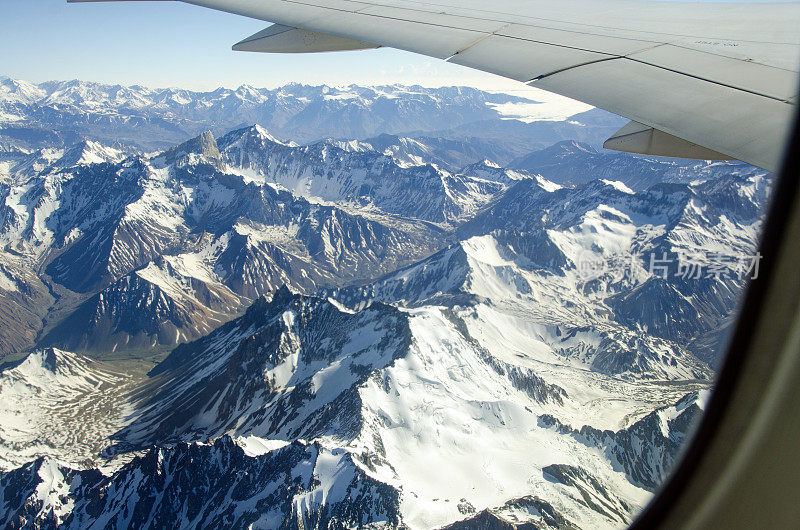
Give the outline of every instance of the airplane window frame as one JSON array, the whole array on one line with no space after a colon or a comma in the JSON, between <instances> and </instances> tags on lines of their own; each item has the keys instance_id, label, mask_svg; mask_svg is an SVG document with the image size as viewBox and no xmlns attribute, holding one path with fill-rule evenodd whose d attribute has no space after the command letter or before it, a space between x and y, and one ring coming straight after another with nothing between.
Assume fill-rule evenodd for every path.
<instances>
[{"instance_id":1,"label":"airplane window frame","mask_svg":"<svg viewBox=\"0 0 800 530\"><path fill-rule=\"evenodd\" d=\"M682 515L675 509L679 501L684 501L687 487L696 475L696 471L709 457L723 425L731 411L734 394L749 381L744 367L755 355L768 356L771 364L776 364L783 350L757 351L755 347L756 334L769 318L767 300L769 292L781 278L774 277L782 257L781 252L792 246L794 241L788 238L792 218L800 211L800 109L795 107L794 118L785 138L783 161L776 173L772 195L760 237L758 249L762 256L759 278L750 282L745 291L734 328L725 346L724 361L719 369L710 399L692 437L686 441L682 454L665 482L628 528L634 530L667 527ZM695 508L699 507L700 499L695 501Z\"/></svg>"}]
</instances>

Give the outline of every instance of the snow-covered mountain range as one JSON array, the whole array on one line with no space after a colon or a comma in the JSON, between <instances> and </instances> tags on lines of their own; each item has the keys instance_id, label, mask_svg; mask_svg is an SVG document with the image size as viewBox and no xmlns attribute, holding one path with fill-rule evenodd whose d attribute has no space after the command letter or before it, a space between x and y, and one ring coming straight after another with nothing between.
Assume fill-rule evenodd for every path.
<instances>
[{"instance_id":1,"label":"snow-covered mountain range","mask_svg":"<svg viewBox=\"0 0 800 530\"><path fill-rule=\"evenodd\" d=\"M579 126L562 121L506 119L526 101L464 89L292 87L196 93L71 83L28 84L5 79L0 94L4 143L10 126L45 129L62 139L50 144L8 140L0 156L0 353L9 355L0 368L0 518L11 528L159 528L177 521L185 528L607 528L629 523L668 472L707 399L721 344L744 285L740 257L754 255L772 176L739 162L680 162L598 152L589 145L547 135ZM95 140L110 131L152 130L154 122L178 135L213 123L212 130L153 152L131 151L135 141L108 147ZM544 149L505 149L490 135L477 142L438 132L446 119L450 130L482 121L487 131L527 126L511 145L539 128ZM101 125L71 122L72 130L97 133L73 145L48 121L58 109L60 119L82 113ZM251 124L265 108L276 129ZM688 274L681 260L688 255L704 272ZM291 137L292 127L324 135ZM587 277L586 261L604 266ZM598 131L608 123L589 113ZM419 130L418 136L378 133Z\"/></svg>"},{"instance_id":2,"label":"snow-covered mountain range","mask_svg":"<svg viewBox=\"0 0 800 530\"><path fill-rule=\"evenodd\" d=\"M136 351L173 345L200 337L241 312L259 295L268 295L283 284L305 294L370 281L438 251L452 241L495 233L501 240L518 231L516 246L524 258L553 273L576 263L579 251L601 248L608 259L649 252L688 253L713 248L706 243L721 240L728 255L754 250L760 210L768 189L768 178L739 163L701 167L712 179L693 184L658 185L638 194L610 181L597 180L575 187L563 187L531 173L505 169L485 160L452 172L430 164L414 165L360 143L327 141L303 147L278 141L259 126L229 132L217 141L209 132L167 151L147 157L123 155L93 143L80 143L64 155L49 151L51 163L42 168L22 162L0 189L0 244L4 249L0 263L6 282L0 286L8 294L1 308L10 316L0 327L6 354L36 343L76 351ZM711 330L733 309L739 287L729 281L724 289L706 279L668 288L662 297L677 308L702 285L711 299L688 324L653 323L632 315L626 324L665 328L655 334L667 339L698 340L698 333ZM604 294L626 315L635 310L637 291L659 289L657 277L647 284L611 282ZM450 277L441 273L425 286L433 288ZM591 303L584 294L571 302L582 309ZM646 162L659 167L660 161L636 161L634 169ZM539 281L552 291L556 280ZM574 277L564 287L576 292ZM570 313L573 325L584 321Z\"/></svg>"},{"instance_id":3,"label":"snow-covered mountain range","mask_svg":"<svg viewBox=\"0 0 800 530\"><path fill-rule=\"evenodd\" d=\"M625 175L624 183L634 190L642 191L657 183L689 183L711 179L722 174L746 176L762 174L763 171L752 166L725 162L716 162L631 156L627 154L604 150L600 152L592 146L572 140L557 143L547 148L529 153L509 162L508 167L524 171L534 172L556 183L564 185L579 185L595 179L620 180L620 175Z\"/></svg>"},{"instance_id":4,"label":"snow-covered mountain range","mask_svg":"<svg viewBox=\"0 0 800 530\"><path fill-rule=\"evenodd\" d=\"M561 140L576 139L598 145L625 122L619 118L598 109L586 111L584 105L573 106L539 102L534 99L461 87L426 88L418 86L334 87L291 84L273 90L240 85L237 89L222 88L208 92L99 84L75 80L35 84L16 79L0 78L0 146L21 146L29 148L64 147L85 138L109 145L149 151L163 149L208 130L219 136L233 129L257 122L280 138L306 143L328 138L370 140L374 143L387 143L387 135L411 136L457 168L466 164L465 155L473 153L501 162Z\"/></svg>"}]
</instances>

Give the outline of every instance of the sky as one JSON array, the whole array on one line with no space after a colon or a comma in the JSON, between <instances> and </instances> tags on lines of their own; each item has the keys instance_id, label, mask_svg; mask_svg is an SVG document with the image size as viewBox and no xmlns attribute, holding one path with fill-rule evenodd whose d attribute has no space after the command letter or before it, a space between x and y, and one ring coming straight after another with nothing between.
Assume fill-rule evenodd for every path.
<instances>
[{"instance_id":1,"label":"sky","mask_svg":"<svg viewBox=\"0 0 800 530\"><path fill-rule=\"evenodd\" d=\"M243 84L271 88L291 82L334 85L365 84L421 84L426 86L465 85L491 90L528 92L532 89L515 81L407 52L383 49L317 54L273 54L233 52L230 46L267 26L265 22L175 2L68 3L64 0L0 0L0 74L33 82L76 79L123 85L139 84L152 87L178 87L196 90L209 90L222 86L234 88Z\"/></svg>"}]
</instances>

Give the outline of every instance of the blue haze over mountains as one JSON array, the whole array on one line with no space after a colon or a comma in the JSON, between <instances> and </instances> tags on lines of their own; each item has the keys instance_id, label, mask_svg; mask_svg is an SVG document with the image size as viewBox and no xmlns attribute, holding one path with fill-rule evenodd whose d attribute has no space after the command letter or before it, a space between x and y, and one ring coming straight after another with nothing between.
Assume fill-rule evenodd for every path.
<instances>
[{"instance_id":1,"label":"blue haze over mountains","mask_svg":"<svg viewBox=\"0 0 800 530\"><path fill-rule=\"evenodd\" d=\"M1 81L4 94L4 112L25 117L23 121L5 121L0 128L0 142L31 147L65 147L83 139L94 140L113 147L129 147L150 151L168 148L208 130L218 136L243 126L260 124L278 138L305 144L327 138L363 140L385 134L412 137L426 137L435 142L453 141L452 149L465 151L458 166L468 164L470 150L479 157L494 153L492 159L500 163L561 140L574 139L597 145L625 121L601 110L591 110L567 121L525 123L514 120L501 120L493 105L512 103L530 103L527 99L511 95L490 93L466 87L425 88L417 86L351 87L339 88L323 86L289 85L276 89L264 89L242 86L235 90L221 88L211 92L194 92L180 89L110 86L78 81L49 82L36 85L6 78Z\"/></svg>"},{"instance_id":2,"label":"blue haze over mountains","mask_svg":"<svg viewBox=\"0 0 800 530\"><path fill-rule=\"evenodd\" d=\"M738 162L675 161L603 151L599 145L625 121L597 109L566 117L531 120L508 112L531 101L467 88L361 87L332 88L291 85L273 90L243 88L202 93L68 82L33 84L4 78L0 83L0 329L0 398L0 517L13 528L156 527L178 519L187 527L321 528L378 527L441 528L611 528L631 521L664 477L705 402L744 283L735 273L733 259L754 253L772 175ZM653 275L643 256L711 252L729 259L725 276L691 279ZM586 251L631 269L586 280L576 266Z\"/></svg>"}]
</instances>

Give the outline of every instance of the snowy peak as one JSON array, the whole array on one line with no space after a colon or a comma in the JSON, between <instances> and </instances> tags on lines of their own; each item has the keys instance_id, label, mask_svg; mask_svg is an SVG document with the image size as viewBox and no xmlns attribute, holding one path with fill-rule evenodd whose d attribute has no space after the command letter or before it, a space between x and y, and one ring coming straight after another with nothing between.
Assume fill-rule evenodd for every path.
<instances>
[{"instance_id":1,"label":"snowy peak","mask_svg":"<svg viewBox=\"0 0 800 530\"><path fill-rule=\"evenodd\" d=\"M629 194L634 194L634 191L630 189L627 185L620 181L613 181L605 179L601 179L598 181L604 184L604 185L612 187L617 190Z\"/></svg>"},{"instance_id":2,"label":"snowy peak","mask_svg":"<svg viewBox=\"0 0 800 530\"><path fill-rule=\"evenodd\" d=\"M0 182L6 180L10 184L21 183L32 177L45 173L53 173L80 166L103 163L118 163L126 156L122 151L88 140L83 140L66 149L59 149L51 148L28 151L13 147L0 153Z\"/></svg>"},{"instance_id":3,"label":"snowy peak","mask_svg":"<svg viewBox=\"0 0 800 530\"><path fill-rule=\"evenodd\" d=\"M332 297L349 306L357 307L371 301L378 301L412 307L425 304L435 304L440 299L445 300L452 298L469 298L471 295L466 288L472 270L469 254L465 247L470 245L467 241L452 245L419 262L392 273L366 286L338 289L331 292Z\"/></svg>"},{"instance_id":4,"label":"snowy peak","mask_svg":"<svg viewBox=\"0 0 800 530\"><path fill-rule=\"evenodd\" d=\"M123 441L140 445L162 437L210 435L234 432L280 439L313 438L324 435L346 438L354 436L358 431L360 400L354 389L375 370L388 365L407 351L410 335L406 316L393 307L378 304L359 312L344 311L333 302L293 294L286 288L277 290L271 302L263 298L256 301L243 316L230 322L204 338L177 348L151 372L155 384L167 378L155 395L142 404L137 419L120 435ZM176 407L179 402L193 405ZM213 387L216 398L208 393Z\"/></svg>"},{"instance_id":5,"label":"snowy peak","mask_svg":"<svg viewBox=\"0 0 800 530\"><path fill-rule=\"evenodd\" d=\"M330 450L320 444L296 442L257 456L249 456L227 436L210 443L178 444L168 449L152 448L107 478L96 470L78 471L60 465L49 459L40 459L0 477L0 486L5 491L14 489L16 495L0 506L0 518L27 526L63 525L68 528L76 528L102 520L104 528L153 527L186 517L202 528L253 526L257 528L292 527L306 528L353 527L367 524L398 526L399 491L368 476L348 453L336 449Z\"/></svg>"},{"instance_id":6,"label":"snowy peak","mask_svg":"<svg viewBox=\"0 0 800 530\"><path fill-rule=\"evenodd\" d=\"M771 194L774 181L768 174L740 174L734 173L729 175L699 183L694 188L701 197L715 210L713 214L717 217L721 215L745 223L753 222L761 217Z\"/></svg>"},{"instance_id":7,"label":"snowy peak","mask_svg":"<svg viewBox=\"0 0 800 530\"><path fill-rule=\"evenodd\" d=\"M459 173L473 178L503 183L508 184L514 181L529 177L528 175L502 167L487 159L466 166L459 171Z\"/></svg>"},{"instance_id":8,"label":"snowy peak","mask_svg":"<svg viewBox=\"0 0 800 530\"><path fill-rule=\"evenodd\" d=\"M145 267L125 276L82 303L67 317L40 339L41 344L56 344L76 351L93 352L110 351L120 353L144 350L160 346L171 346L203 336L238 313L247 300L207 277L193 277L192 273L169 259L160 258Z\"/></svg>"},{"instance_id":9,"label":"snowy peak","mask_svg":"<svg viewBox=\"0 0 800 530\"><path fill-rule=\"evenodd\" d=\"M70 496L73 480L76 486L85 481L89 484L96 483L103 475L97 470L81 472L70 469L58 463L55 459L48 457L41 457L7 474L0 476L0 487L4 490L13 488L20 495L4 503L0 508L0 518L19 527L43 527L48 526L57 527L65 524L71 513L74 503Z\"/></svg>"},{"instance_id":10,"label":"snowy peak","mask_svg":"<svg viewBox=\"0 0 800 530\"><path fill-rule=\"evenodd\" d=\"M165 164L169 165L172 164L184 165L188 163L195 163L202 161L210 164L215 167L222 169L222 158L216 140L210 131L204 131L201 135L185 142L161 154L158 158L163 158Z\"/></svg>"},{"instance_id":11,"label":"snowy peak","mask_svg":"<svg viewBox=\"0 0 800 530\"><path fill-rule=\"evenodd\" d=\"M220 138L218 143L222 150L230 149L235 144L239 149L254 150L263 150L269 148L270 144L290 145L279 140L271 134L265 128L255 123L254 125L231 131Z\"/></svg>"},{"instance_id":12,"label":"snowy peak","mask_svg":"<svg viewBox=\"0 0 800 530\"><path fill-rule=\"evenodd\" d=\"M560 142L541 150L532 152L528 155L519 158L511 162L510 166L517 169L521 169L535 173L539 173L545 168L567 161L593 159L598 153L594 148L587 144L582 143L572 140Z\"/></svg>"},{"instance_id":13,"label":"snowy peak","mask_svg":"<svg viewBox=\"0 0 800 530\"><path fill-rule=\"evenodd\" d=\"M474 332L489 336L494 334L495 321L511 317L507 326L525 328L527 322L547 328L537 332L539 350L547 362L579 365L598 373L627 378L704 379L708 377L708 369L685 350L691 340L704 332L710 321L673 286L668 285L654 293L650 287L658 282L653 278L639 287L615 296L613 290L596 292L588 288L574 265L581 250L573 249L562 232L541 230L526 232L507 230L469 238L418 263L387 276L368 286L334 291L331 296L354 308L373 299L415 308L436 305L473 307L479 316L475 323L484 322L489 328ZM678 324L664 320L663 315L684 312L691 324ZM656 296L654 312L640 309L647 292ZM490 352L498 347L493 341L485 346Z\"/></svg>"},{"instance_id":14,"label":"snowy peak","mask_svg":"<svg viewBox=\"0 0 800 530\"><path fill-rule=\"evenodd\" d=\"M0 365L0 438L4 443L0 456L0 470L8 470L42 455L56 456L65 461L84 464L94 462L105 441L105 437L119 428L124 410L110 410L101 417L92 418L89 422L87 403L110 398L123 381L123 375L112 371L105 365L81 355L53 348L43 348L32 351L19 361ZM10 446L15 447L13 451L6 450Z\"/></svg>"},{"instance_id":15,"label":"snowy peak","mask_svg":"<svg viewBox=\"0 0 800 530\"><path fill-rule=\"evenodd\" d=\"M59 168L68 168L80 165L86 165L102 163L116 163L120 161L124 158L124 154L119 150L104 146L100 143L89 140L83 140L64 152L64 153L53 165Z\"/></svg>"},{"instance_id":16,"label":"snowy peak","mask_svg":"<svg viewBox=\"0 0 800 530\"><path fill-rule=\"evenodd\" d=\"M711 163L704 161L636 156L610 151L597 151L589 145L571 141L557 143L549 147L517 158L508 164L511 168L541 175L557 184L575 186L597 179L605 179L609 181L620 181L631 189L640 191L661 183L688 183L727 177L731 175L766 175L766 171L738 162L717 162Z\"/></svg>"},{"instance_id":17,"label":"snowy peak","mask_svg":"<svg viewBox=\"0 0 800 530\"><path fill-rule=\"evenodd\" d=\"M28 105L36 102L45 97L46 92L36 85L23 80L19 80L5 77L0 79L0 100L7 101L11 103Z\"/></svg>"},{"instance_id":18,"label":"snowy peak","mask_svg":"<svg viewBox=\"0 0 800 530\"><path fill-rule=\"evenodd\" d=\"M505 187L505 183L518 176L506 174L499 168L494 168L483 178L466 175L455 175L431 165L408 165L357 142L324 141L301 147L274 142L252 128L231 132L220 140L222 153L229 167L250 181L271 183L315 202L336 202L343 205L376 210L389 214L446 224L455 223L471 215Z\"/></svg>"},{"instance_id":19,"label":"snowy peak","mask_svg":"<svg viewBox=\"0 0 800 530\"><path fill-rule=\"evenodd\" d=\"M619 463L631 482L651 491L656 490L670 471L678 454L682 443L690 435L705 406L709 390L688 393L675 402L654 410L625 428L617 431L601 430L585 425L579 429L565 425L551 415L542 415L539 420L541 425L572 437L587 446L602 449L610 459ZM553 467L549 472L554 476L565 477L571 470Z\"/></svg>"},{"instance_id":20,"label":"snowy peak","mask_svg":"<svg viewBox=\"0 0 800 530\"><path fill-rule=\"evenodd\" d=\"M222 155L229 165L245 171L245 176L257 175L262 176L267 172L263 166L266 160L267 166L274 153L280 153L291 145L280 142L259 125L255 125L229 132L221 137L218 144L220 148Z\"/></svg>"},{"instance_id":21,"label":"snowy peak","mask_svg":"<svg viewBox=\"0 0 800 530\"><path fill-rule=\"evenodd\" d=\"M90 373L91 361L79 355L54 348L44 348L35 350L18 361L0 365L3 377L17 377L24 378L32 382L41 378L52 380L74 377L87 377L90 383L94 380Z\"/></svg>"},{"instance_id":22,"label":"snowy peak","mask_svg":"<svg viewBox=\"0 0 800 530\"><path fill-rule=\"evenodd\" d=\"M550 158L566 158L581 153L592 155L596 154L599 152L588 144L572 140L561 142L559 142L543 150L538 152L541 157Z\"/></svg>"},{"instance_id":23,"label":"snowy peak","mask_svg":"<svg viewBox=\"0 0 800 530\"><path fill-rule=\"evenodd\" d=\"M38 350L27 355L18 361L6 362L0 365L0 372L4 372L7 370L16 370L24 374L30 374L34 371L55 374L57 369L56 362L56 350L52 348L45 348L47 349Z\"/></svg>"}]
</instances>

